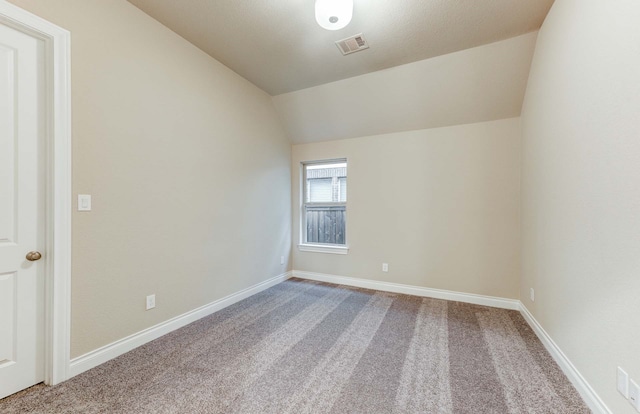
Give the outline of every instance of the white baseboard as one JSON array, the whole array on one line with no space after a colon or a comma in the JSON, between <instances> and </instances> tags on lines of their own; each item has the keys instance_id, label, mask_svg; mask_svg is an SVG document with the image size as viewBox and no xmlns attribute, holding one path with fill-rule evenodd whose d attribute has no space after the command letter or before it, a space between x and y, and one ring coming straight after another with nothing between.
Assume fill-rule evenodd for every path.
<instances>
[{"instance_id":1,"label":"white baseboard","mask_svg":"<svg viewBox=\"0 0 640 414\"><path fill-rule=\"evenodd\" d=\"M547 350L579 393L587 405L594 413L611 414L610 410L580 373L523 304L518 300L471 294L392 283L311 272L292 270L293 277L383 291L469 303L513 310L519 310Z\"/></svg>"},{"instance_id":2,"label":"white baseboard","mask_svg":"<svg viewBox=\"0 0 640 414\"><path fill-rule=\"evenodd\" d=\"M488 296L422 287L386 282L332 275L303 271L293 270L293 276L299 278L357 287L403 294L462 302L506 309L515 310L520 310L520 301L515 299L510 299Z\"/></svg>"},{"instance_id":3,"label":"white baseboard","mask_svg":"<svg viewBox=\"0 0 640 414\"><path fill-rule=\"evenodd\" d=\"M513 310L519 310L552 357L577 390L590 409L596 413L609 414L612 413L586 380L523 304L518 300L464 293L386 282L294 270L277 276L186 313L75 358L70 361L67 379L86 371L179 328L227 307L292 277L390 292L455 301Z\"/></svg>"},{"instance_id":4,"label":"white baseboard","mask_svg":"<svg viewBox=\"0 0 640 414\"><path fill-rule=\"evenodd\" d=\"M522 315L534 331L547 350L579 393L587 405L594 413L611 414L610 410L572 363L529 311L524 304L520 303L520 311Z\"/></svg>"},{"instance_id":5,"label":"white baseboard","mask_svg":"<svg viewBox=\"0 0 640 414\"><path fill-rule=\"evenodd\" d=\"M68 371L68 379L108 361L190 323L209 315L282 282L291 277L291 272L287 272L260 283L188 312L114 342L71 360Z\"/></svg>"}]
</instances>

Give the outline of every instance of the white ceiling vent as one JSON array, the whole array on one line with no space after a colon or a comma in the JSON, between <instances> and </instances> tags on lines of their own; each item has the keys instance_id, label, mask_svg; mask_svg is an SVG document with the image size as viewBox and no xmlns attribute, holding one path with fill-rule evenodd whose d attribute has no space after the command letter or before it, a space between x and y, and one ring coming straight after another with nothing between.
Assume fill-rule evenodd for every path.
<instances>
[{"instance_id":1,"label":"white ceiling vent","mask_svg":"<svg viewBox=\"0 0 640 414\"><path fill-rule=\"evenodd\" d=\"M361 33L351 37L337 41L335 42L338 48L339 48L343 55L346 55L370 48L368 44Z\"/></svg>"}]
</instances>

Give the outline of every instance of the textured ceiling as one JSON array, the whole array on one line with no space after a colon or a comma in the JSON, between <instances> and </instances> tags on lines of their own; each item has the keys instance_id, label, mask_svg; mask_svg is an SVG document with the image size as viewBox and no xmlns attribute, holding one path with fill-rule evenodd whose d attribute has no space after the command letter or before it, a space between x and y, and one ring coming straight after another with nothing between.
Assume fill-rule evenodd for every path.
<instances>
[{"instance_id":1,"label":"textured ceiling","mask_svg":"<svg viewBox=\"0 0 640 414\"><path fill-rule=\"evenodd\" d=\"M539 29L554 0L354 0L353 20L346 28L336 31L328 31L319 27L314 18L314 0L128 0L133 4L245 78L272 95L277 95L433 57L509 38ZM362 32L369 43L370 49L343 57L333 42Z\"/></svg>"}]
</instances>

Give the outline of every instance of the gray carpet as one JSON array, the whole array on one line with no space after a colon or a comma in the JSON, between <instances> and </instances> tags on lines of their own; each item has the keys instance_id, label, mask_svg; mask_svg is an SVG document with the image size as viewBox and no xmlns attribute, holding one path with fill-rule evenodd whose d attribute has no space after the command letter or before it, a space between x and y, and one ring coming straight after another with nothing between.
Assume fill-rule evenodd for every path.
<instances>
[{"instance_id":1,"label":"gray carpet","mask_svg":"<svg viewBox=\"0 0 640 414\"><path fill-rule=\"evenodd\" d=\"M36 386L0 401L0 413L388 413L589 413L581 399L518 312L452 302L292 279L156 340L55 387Z\"/></svg>"}]
</instances>

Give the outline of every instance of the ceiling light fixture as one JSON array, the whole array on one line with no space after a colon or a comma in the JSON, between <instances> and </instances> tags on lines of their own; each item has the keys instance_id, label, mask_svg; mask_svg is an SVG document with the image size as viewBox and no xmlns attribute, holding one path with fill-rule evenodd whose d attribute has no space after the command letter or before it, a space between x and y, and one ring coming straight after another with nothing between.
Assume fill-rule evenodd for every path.
<instances>
[{"instance_id":1,"label":"ceiling light fixture","mask_svg":"<svg viewBox=\"0 0 640 414\"><path fill-rule=\"evenodd\" d=\"M318 24L325 29L330 30L338 30L347 26L352 19L353 9L353 0L315 0L315 16Z\"/></svg>"}]
</instances>

